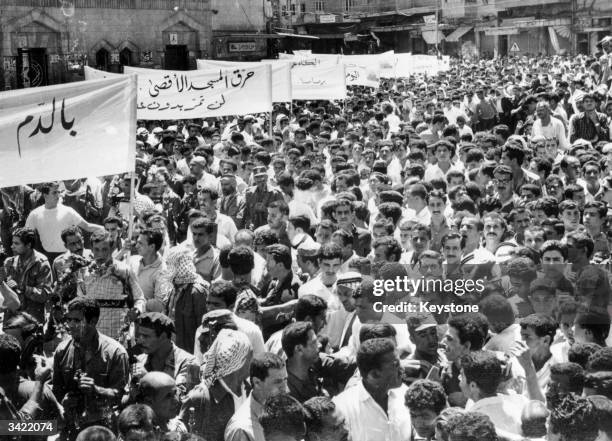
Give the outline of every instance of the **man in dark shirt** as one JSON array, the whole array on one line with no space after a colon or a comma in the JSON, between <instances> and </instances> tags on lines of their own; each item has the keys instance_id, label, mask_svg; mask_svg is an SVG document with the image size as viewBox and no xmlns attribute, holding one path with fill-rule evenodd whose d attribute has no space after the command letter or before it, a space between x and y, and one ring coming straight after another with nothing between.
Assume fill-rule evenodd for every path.
<instances>
[{"instance_id":1,"label":"man in dark shirt","mask_svg":"<svg viewBox=\"0 0 612 441\"><path fill-rule=\"evenodd\" d=\"M169 375L175 380L177 388L183 393L187 392L194 384L188 384L187 374L189 365L196 363L195 357L177 346L171 339L174 332L174 324L170 318L160 313L153 312L140 315L137 322L137 336L144 353L138 356L137 373L143 376L148 372L156 371L163 372Z\"/></svg>"},{"instance_id":2,"label":"man in dark shirt","mask_svg":"<svg viewBox=\"0 0 612 441\"><path fill-rule=\"evenodd\" d=\"M268 212L268 206L275 201L284 201L283 196L281 191L275 188L268 188L268 177L265 166L254 167L253 173L255 185L248 188L245 195L244 226L253 230L261 226L266 224Z\"/></svg>"},{"instance_id":3,"label":"man in dark shirt","mask_svg":"<svg viewBox=\"0 0 612 441\"><path fill-rule=\"evenodd\" d=\"M292 258L291 251L287 246L280 244L269 245L266 249L266 266L269 274L272 280L265 293L266 297L261 304L264 306L279 304L292 300L297 299L298 289L301 285L299 278L292 272Z\"/></svg>"},{"instance_id":4,"label":"man in dark shirt","mask_svg":"<svg viewBox=\"0 0 612 441\"><path fill-rule=\"evenodd\" d=\"M105 426L112 413L112 408L119 403L129 377L129 366L127 352L118 342L109 337L98 332L96 326L100 313L100 306L96 300L86 297L77 297L70 302L67 307L66 319L71 338L62 342L58 347L54 355L53 390L75 425L83 427L99 423Z\"/></svg>"},{"instance_id":5,"label":"man in dark shirt","mask_svg":"<svg viewBox=\"0 0 612 441\"><path fill-rule=\"evenodd\" d=\"M302 403L313 397L338 393L355 370L355 364L347 361L340 357L334 357L320 352L320 344L312 322L295 322L289 325L283 330L282 341L282 346L287 358L288 387L291 395Z\"/></svg>"}]
</instances>

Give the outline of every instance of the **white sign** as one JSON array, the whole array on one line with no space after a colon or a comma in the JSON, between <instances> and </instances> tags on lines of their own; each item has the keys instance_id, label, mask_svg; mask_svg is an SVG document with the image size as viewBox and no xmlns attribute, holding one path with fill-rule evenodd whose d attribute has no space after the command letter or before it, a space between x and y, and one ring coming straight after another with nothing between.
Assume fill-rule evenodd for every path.
<instances>
[{"instance_id":1,"label":"white sign","mask_svg":"<svg viewBox=\"0 0 612 441\"><path fill-rule=\"evenodd\" d=\"M257 50L256 43L254 42L229 42L228 45L229 52L253 52Z\"/></svg>"},{"instance_id":2,"label":"white sign","mask_svg":"<svg viewBox=\"0 0 612 441\"><path fill-rule=\"evenodd\" d=\"M504 35L515 35L519 33L519 28L517 27L499 27L495 28L489 28L485 30L485 35L489 36Z\"/></svg>"},{"instance_id":3,"label":"white sign","mask_svg":"<svg viewBox=\"0 0 612 441\"><path fill-rule=\"evenodd\" d=\"M346 76L344 64L335 64L325 63L318 65L304 65L298 64L293 67L292 72L293 100L339 100L346 99Z\"/></svg>"},{"instance_id":4,"label":"white sign","mask_svg":"<svg viewBox=\"0 0 612 441\"><path fill-rule=\"evenodd\" d=\"M178 45L178 34L176 33L170 33L169 36L169 44L172 45Z\"/></svg>"},{"instance_id":5,"label":"white sign","mask_svg":"<svg viewBox=\"0 0 612 441\"><path fill-rule=\"evenodd\" d=\"M510 50L512 52L520 52L520 49L517 43L515 42L514 42Z\"/></svg>"},{"instance_id":6,"label":"white sign","mask_svg":"<svg viewBox=\"0 0 612 441\"><path fill-rule=\"evenodd\" d=\"M290 102L292 98L291 71L291 64L287 63L272 63L272 102ZM260 63L213 60L197 60L197 67L202 70L221 69L238 69L253 66L260 66Z\"/></svg>"},{"instance_id":7,"label":"white sign","mask_svg":"<svg viewBox=\"0 0 612 441\"><path fill-rule=\"evenodd\" d=\"M434 14L430 15L423 16L423 17L425 24L435 24L436 22L436 15Z\"/></svg>"},{"instance_id":8,"label":"white sign","mask_svg":"<svg viewBox=\"0 0 612 441\"><path fill-rule=\"evenodd\" d=\"M124 74L136 74L138 78L138 119L151 120L183 119L240 115L272 111L271 65L259 64L245 68L185 71L174 71L124 67Z\"/></svg>"},{"instance_id":9,"label":"white sign","mask_svg":"<svg viewBox=\"0 0 612 441\"><path fill-rule=\"evenodd\" d=\"M88 81L31 89L0 92L0 135L4 141L0 145L0 187L29 184L51 181L81 178L88 176L101 176L133 171L135 162L136 100L137 79L133 76L123 76L116 78Z\"/></svg>"},{"instance_id":10,"label":"white sign","mask_svg":"<svg viewBox=\"0 0 612 441\"><path fill-rule=\"evenodd\" d=\"M331 15L319 15L319 23L335 23L336 21L336 17L337 16L329 14Z\"/></svg>"}]
</instances>

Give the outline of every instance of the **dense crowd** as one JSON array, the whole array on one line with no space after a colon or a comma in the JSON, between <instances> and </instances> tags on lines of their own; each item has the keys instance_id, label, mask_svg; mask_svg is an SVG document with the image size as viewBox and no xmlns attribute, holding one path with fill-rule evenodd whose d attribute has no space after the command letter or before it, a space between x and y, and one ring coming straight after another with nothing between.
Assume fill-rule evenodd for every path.
<instances>
[{"instance_id":1,"label":"dense crowd","mask_svg":"<svg viewBox=\"0 0 612 441\"><path fill-rule=\"evenodd\" d=\"M331 441L509 441L545 438L564 441L612 440L612 337L610 333L612 222L612 37L601 41L598 56L511 58L467 62L454 59L448 72L381 81L379 89L353 88L345 102L298 102L275 105L271 121L264 115L183 121L138 121L135 173L0 189L0 235L1 239L0 300L3 316L0 338L0 420L56 420L61 440Z\"/></svg>"}]
</instances>

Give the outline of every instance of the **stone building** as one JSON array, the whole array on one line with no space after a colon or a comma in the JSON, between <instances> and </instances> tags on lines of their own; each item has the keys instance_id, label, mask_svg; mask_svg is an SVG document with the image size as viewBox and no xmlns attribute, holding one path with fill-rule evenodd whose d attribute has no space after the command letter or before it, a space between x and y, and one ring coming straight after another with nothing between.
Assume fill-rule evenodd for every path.
<instances>
[{"instance_id":1,"label":"stone building","mask_svg":"<svg viewBox=\"0 0 612 441\"><path fill-rule=\"evenodd\" d=\"M197 58L225 58L244 59L265 58L267 54L267 39L263 0L1 0L0 17L0 56L2 60L0 67L0 90L62 83L82 79L84 65L119 73L125 65L180 70L195 68Z\"/></svg>"}]
</instances>

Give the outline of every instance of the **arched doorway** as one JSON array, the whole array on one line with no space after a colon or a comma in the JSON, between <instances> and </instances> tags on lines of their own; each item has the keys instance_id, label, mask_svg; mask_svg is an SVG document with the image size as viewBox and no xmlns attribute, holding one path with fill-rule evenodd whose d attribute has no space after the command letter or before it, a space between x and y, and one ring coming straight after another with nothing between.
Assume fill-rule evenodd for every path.
<instances>
[{"instance_id":1,"label":"arched doorway","mask_svg":"<svg viewBox=\"0 0 612 441\"><path fill-rule=\"evenodd\" d=\"M126 47L120 51L120 64L123 66L132 66L133 62L133 56L132 51L128 48Z\"/></svg>"},{"instance_id":2,"label":"arched doorway","mask_svg":"<svg viewBox=\"0 0 612 441\"><path fill-rule=\"evenodd\" d=\"M109 70L110 62L110 54L108 50L104 48L100 48L96 53L96 69L101 70L107 71Z\"/></svg>"}]
</instances>

